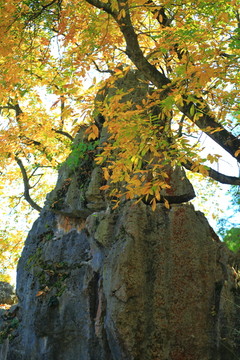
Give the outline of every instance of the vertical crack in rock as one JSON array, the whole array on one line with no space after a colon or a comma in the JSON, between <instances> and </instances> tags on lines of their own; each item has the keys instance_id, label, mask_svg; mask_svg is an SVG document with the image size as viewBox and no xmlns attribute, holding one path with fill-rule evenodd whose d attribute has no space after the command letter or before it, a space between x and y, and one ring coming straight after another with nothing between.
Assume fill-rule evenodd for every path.
<instances>
[{"instance_id":1,"label":"vertical crack in rock","mask_svg":"<svg viewBox=\"0 0 240 360\"><path fill-rule=\"evenodd\" d=\"M94 354L96 354L100 350L98 338L95 334L95 323L97 315L98 308L99 306L99 275L97 272L93 272L92 278L89 283L88 294L89 292L89 310L90 314L91 326L90 332L91 334L90 338L89 347L90 360L94 360Z\"/></svg>"},{"instance_id":2,"label":"vertical crack in rock","mask_svg":"<svg viewBox=\"0 0 240 360\"><path fill-rule=\"evenodd\" d=\"M89 344L89 352L90 360L96 360L96 355L100 359L109 360L113 360L106 333L104 326L105 314L105 305L106 307L102 286L102 281L99 273L95 272L94 271L91 281L89 282L89 286L88 290L89 294L89 309L91 321L91 328L90 332L91 334Z\"/></svg>"},{"instance_id":3,"label":"vertical crack in rock","mask_svg":"<svg viewBox=\"0 0 240 360\"><path fill-rule=\"evenodd\" d=\"M91 280L89 283L89 307L91 322L92 320L93 324L95 323L95 319L97 314L97 310L99 305L99 296L98 298L99 292L99 288L98 290L99 284L99 274L96 272L94 272Z\"/></svg>"}]
</instances>

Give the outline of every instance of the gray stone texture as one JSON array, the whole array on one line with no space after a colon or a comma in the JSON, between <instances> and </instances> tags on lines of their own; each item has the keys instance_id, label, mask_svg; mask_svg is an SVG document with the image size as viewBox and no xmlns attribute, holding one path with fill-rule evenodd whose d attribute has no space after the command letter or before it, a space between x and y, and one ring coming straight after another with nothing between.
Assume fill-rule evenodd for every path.
<instances>
[{"instance_id":1,"label":"gray stone texture","mask_svg":"<svg viewBox=\"0 0 240 360\"><path fill-rule=\"evenodd\" d=\"M81 230L76 230L76 225L65 227L63 220L60 216L49 211L44 211L34 225L28 237L18 268L17 290L20 310L17 316L20 320L17 336L11 340L8 352L2 346L3 360L178 360L182 359L221 360L235 359L240 350L238 337L239 321L238 309L239 303L239 293L235 271L228 264L228 259L231 254L222 244L212 240L210 228L202 213L194 211L193 206L188 204L175 204L169 210L159 203L154 213L150 206L142 203L134 206L129 201L122 208L112 212L108 210L94 213L88 217ZM49 237L49 227L52 232Z\"/></svg>"}]
</instances>

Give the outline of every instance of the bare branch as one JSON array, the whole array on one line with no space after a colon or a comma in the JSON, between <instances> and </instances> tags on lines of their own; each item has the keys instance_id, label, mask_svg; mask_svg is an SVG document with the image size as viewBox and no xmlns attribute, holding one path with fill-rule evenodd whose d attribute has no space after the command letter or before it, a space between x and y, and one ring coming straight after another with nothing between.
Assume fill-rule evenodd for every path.
<instances>
[{"instance_id":1,"label":"bare branch","mask_svg":"<svg viewBox=\"0 0 240 360\"><path fill-rule=\"evenodd\" d=\"M107 73L114 74L114 71L110 70L111 69L105 70L100 69L96 62L93 60L93 63L97 71L101 73Z\"/></svg>"},{"instance_id":2,"label":"bare branch","mask_svg":"<svg viewBox=\"0 0 240 360\"><path fill-rule=\"evenodd\" d=\"M61 131L64 125L64 116L65 102L65 98L64 96L60 96L60 101L61 113L60 117L61 125Z\"/></svg>"},{"instance_id":3,"label":"bare branch","mask_svg":"<svg viewBox=\"0 0 240 360\"><path fill-rule=\"evenodd\" d=\"M25 23L27 25L32 21L38 18L46 9L50 8L53 4L57 3L59 5L61 4L61 0L53 0L51 1L47 4L46 5L42 5L41 9L37 11L30 16L29 17ZM27 13L26 15L31 15Z\"/></svg>"},{"instance_id":4,"label":"bare branch","mask_svg":"<svg viewBox=\"0 0 240 360\"><path fill-rule=\"evenodd\" d=\"M41 179L44 174L37 174L32 176L38 176L38 178L36 182L33 184L35 185L33 185L29 188L34 188L41 180ZM30 180L30 177L29 178Z\"/></svg>"},{"instance_id":5,"label":"bare branch","mask_svg":"<svg viewBox=\"0 0 240 360\"><path fill-rule=\"evenodd\" d=\"M183 124L185 117L185 115L182 115L182 116L179 123L178 133L177 136L180 137L183 135L182 132L183 128Z\"/></svg>"},{"instance_id":6,"label":"bare branch","mask_svg":"<svg viewBox=\"0 0 240 360\"><path fill-rule=\"evenodd\" d=\"M24 193L23 195L25 199L30 205L33 208L39 212L43 209L31 198L29 190L31 189L31 187L29 183L29 179L25 168L23 164L21 159L16 156L15 155L15 159L21 171L22 176L24 185Z\"/></svg>"}]
</instances>

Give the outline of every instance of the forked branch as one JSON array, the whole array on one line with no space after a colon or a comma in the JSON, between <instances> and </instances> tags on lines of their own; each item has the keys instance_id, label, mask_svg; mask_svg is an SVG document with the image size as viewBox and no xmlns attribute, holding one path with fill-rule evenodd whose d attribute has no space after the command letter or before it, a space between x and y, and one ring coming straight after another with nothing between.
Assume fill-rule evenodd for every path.
<instances>
[{"instance_id":1,"label":"forked branch","mask_svg":"<svg viewBox=\"0 0 240 360\"><path fill-rule=\"evenodd\" d=\"M21 171L22 176L23 180L24 187L24 191L23 195L25 199L30 205L33 208L39 212L43 209L32 199L30 195L30 191L31 187L29 182L29 178L27 174L26 170L23 164L22 160L15 155L15 159Z\"/></svg>"}]
</instances>

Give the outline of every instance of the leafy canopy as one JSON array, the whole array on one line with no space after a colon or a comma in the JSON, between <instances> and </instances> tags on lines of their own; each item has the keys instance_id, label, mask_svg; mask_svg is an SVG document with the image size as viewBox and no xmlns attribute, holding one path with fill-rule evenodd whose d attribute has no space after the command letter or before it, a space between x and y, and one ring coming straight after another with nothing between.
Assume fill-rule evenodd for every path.
<instances>
[{"instance_id":1,"label":"leafy canopy","mask_svg":"<svg viewBox=\"0 0 240 360\"><path fill-rule=\"evenodd\" d=\"M210 167L220 157L210 154L205 158L201 158L199 139L199 131L204 132L238 161L240 160L240 142L237 136L240 115L239 98L240 15L238 0L200 0L192 1L184 0L155 2L151 0L51 0L36 1L0 0L0 7L0 147L1 169L4 179L11 182L22 177L24 186L23 196L34 209L41 211L39 200L49 188L48 179L44 175L46 169L56 169L69 153L72 140L79 128L79 124L84 121L90 124L88 131L89 140L96 140L99 134L96 125L92 123L96 109L105 119L104 125L112 135L110 141L103 144L96 162L103 166L105 179L114 185L120 181L125 184L123 190L111 187L114 198L124 196L129 199L151 195L153 208L160 197L160 189L167 187L168 174L165 167L182 165L188 169L226 184L239 185L240 180L230 174L223 174ZM131 101L131 89L128 89L128 101L122 101L127 94L120 91L96 104L94 97L105 84L110 88L114 82L127 74L130 69L137 69L142 82L149 87L146 97L137 104ZM91 86L87 89L87 79L97 72L104 78L104 83L93 78Z\"/></svg>"}]
</instances>

